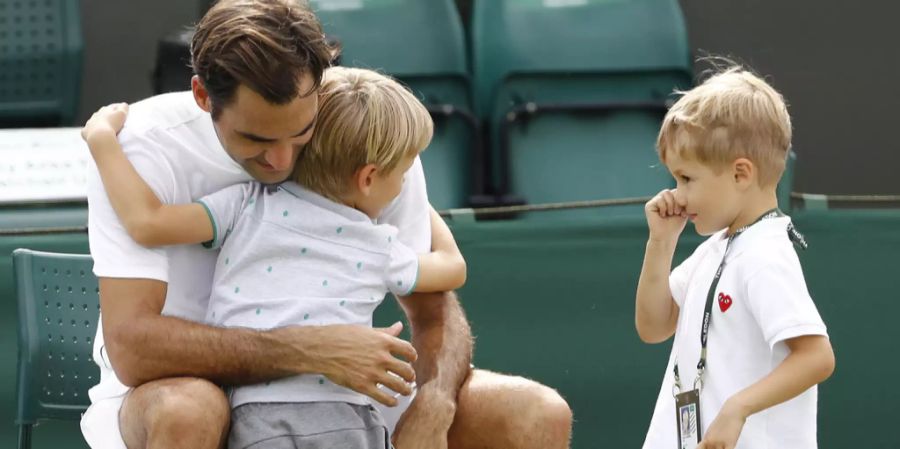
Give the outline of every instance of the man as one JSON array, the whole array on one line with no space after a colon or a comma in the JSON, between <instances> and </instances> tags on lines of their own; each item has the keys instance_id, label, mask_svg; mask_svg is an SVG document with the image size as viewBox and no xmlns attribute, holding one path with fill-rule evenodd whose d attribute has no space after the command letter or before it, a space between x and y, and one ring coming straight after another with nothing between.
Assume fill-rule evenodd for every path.
<instances>
[{"instance_id":1,"label":"man","mask_svg":"<svg viewBox=\"0 0 900 449\"><path fill-rule=\"evenodd\" d=\"M216 448L222 445L229 426L229 404L219 384L249 384L302 373L320 373L339 384L365 394L389 408L382 408L397 448L567 448L572 412L555 391L531 381L470 369L472 342L468 325L454 294L417 295L399 300L412 325L412 344L399 339L400 323L384 330L352 326L289 327L264 331L216 328L197 323L203 318L211 286L215 255L198 247L142 248L129 238L114 213L95 173L89 187L89 221L91 250L100 282L102 317L93 355L101 370L101 382L90 391L92 405L81 420L84 437L93 448ZM317 86L333 55L312 12L297 0L222 0L198 24L192 44L193 67L192 91L154 97L133 105L120 140L130 160L165 203L186 203L226 186L251 179L270 184L281 182L291 173L300 148L309 140L316 124ZM405 243L421 252L429 251L430 237L427 198L421 164L417 161L407 174L401 195L379 220L397 226ZM405 395L397 399L380 389L381 384ZM413 400L411 387L399 378L418 383Z\"/></svg>"}]
</instances>

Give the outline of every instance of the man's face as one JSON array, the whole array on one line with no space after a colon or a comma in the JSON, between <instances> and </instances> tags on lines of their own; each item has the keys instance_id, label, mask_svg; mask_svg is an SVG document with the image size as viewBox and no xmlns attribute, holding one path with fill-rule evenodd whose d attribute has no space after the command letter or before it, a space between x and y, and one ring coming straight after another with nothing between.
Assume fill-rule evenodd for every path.
<instances>
[{"instance_id":1,"label":"man's face","mask_svg":"<svg viewBox=\"0 0 900 449\"><path fill-rule=\"evenodd\" d=\"M314 92L303 97L299 97L284 105L271 104L260 95L244 85L240 85L231 104L223 108L214 123L218 137L229 156L242 166L249 174L261 183L272 184L284 181L291 173L300 150L311 138L315 123L318 107L318 94ZM313 84L312 76L304 75L298 92L308 92Z\"/></svg>"}]
</instances>

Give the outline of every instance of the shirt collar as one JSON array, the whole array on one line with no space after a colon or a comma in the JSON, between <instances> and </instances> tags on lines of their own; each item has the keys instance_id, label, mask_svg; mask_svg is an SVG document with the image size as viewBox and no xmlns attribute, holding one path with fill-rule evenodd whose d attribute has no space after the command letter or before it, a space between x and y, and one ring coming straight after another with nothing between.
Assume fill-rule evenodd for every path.
<instances>
[{"instance_id":1,"label":"shirt collar","mask_svg":"<svg viewBox=\"0 0 900 449\"><path fill-rule=\"evenodd\" d=\"M781 216L762 220L746 229L743 233L736 237L732 243L732 247L729 251L732 256L736 256L747 249L759 245L763 241L775 238L782 238L789 241L787 228L791 220L789 216ZM720 239L726 239L724 230L715 235Z\"/></svg>"},{"instance_id":2,"label":"shirt collar","mask_svg":"<svg viewBox=\"0 0 900 449\"><path fill-rule=\"evenodd\" d=\"M278 190L283 190L289 194L303 200L311 203L321 208L332 212L352 221L365 222L373 223L373 220L364 213L354 208L331 200L296 183L291 181L286 181L277 186Z\"/></svg>"}]
</instances>

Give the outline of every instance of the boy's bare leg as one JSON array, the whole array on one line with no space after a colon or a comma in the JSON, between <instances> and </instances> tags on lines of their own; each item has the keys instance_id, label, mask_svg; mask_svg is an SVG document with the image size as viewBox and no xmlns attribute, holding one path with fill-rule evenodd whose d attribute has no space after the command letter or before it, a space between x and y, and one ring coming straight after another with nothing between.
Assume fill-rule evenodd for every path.
<instances>
[{"instance_id":1,"label":"boy's bare leg","mask_svg":"<svg viewBox=\"0 0 900 449\"><path fill-rule=\"evenodd\" d=\"M230 422L230 410L229 403L223 391L216 385L206 380L197 378L169 378L149 382L132 390L126 398L119 413L120 430L124 441L129 449L178 449L182 448L199 449L216 449L224 447Z\"/></svg>"},{"instance_id":2,"label":"boy's bare leg","mask_svg":"<svg viewBox=\"0 0 900 449\"><path fill-rule=\"evenodd\" d=\"M567 403L555 390L525 378L504 375L482 370L473 370L459 391L456 416L448 435L448 449L568 449L571 434L572 413Z\"/></svg>"}]
</instances>

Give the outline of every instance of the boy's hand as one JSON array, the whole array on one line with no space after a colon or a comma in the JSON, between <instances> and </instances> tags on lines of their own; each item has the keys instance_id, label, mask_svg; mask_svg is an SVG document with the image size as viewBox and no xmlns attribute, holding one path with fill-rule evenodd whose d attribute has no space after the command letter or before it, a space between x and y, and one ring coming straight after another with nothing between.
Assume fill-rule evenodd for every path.
<instances>
[{"instance_id":1,"label":"boy's hand","mask_svg":"<svg viewBox=\"0 0 900 449\"><path fill-rule=\"evenodd\" d=\"M678 239L686 224L687 216L685 212L677 203L675 199L675 189L667 189L662 191L649 201L645 206L645 213L648 223L651 240L670 242Z\"/></svg>"},{"instance_id":2,"label":"boy's hand","mask_svg":"<svg viewBox=\"0 0 900 449\"><path fill-rule=\"evenodd\" d=\"M93 138L102 135L116 135L123 128L128 112L128 103L116 103L103 107L95 112L85 125L81 132L82 137L86 142L90 143Z\"/></svg>"},{"instance_id":3,"label":"boy's hand","mask_svg":"<svg viewBox=\"0 0 900 449\"><path fill-rule=\"evenodd\" d=\"M726 402L719 414L711 424L697 449L732 449L735 447L747 417L737 411Z\"/></svg>"}]
</instances>

